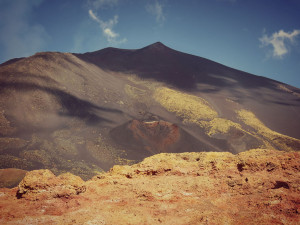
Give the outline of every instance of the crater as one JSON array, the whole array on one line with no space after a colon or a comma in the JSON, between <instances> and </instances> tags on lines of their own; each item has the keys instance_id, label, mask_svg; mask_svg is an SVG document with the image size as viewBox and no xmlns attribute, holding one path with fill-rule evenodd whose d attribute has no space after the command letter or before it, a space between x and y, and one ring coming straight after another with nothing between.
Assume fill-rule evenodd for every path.
<instances>
[{"instance_id":1,"label":"crater","mask_svg":"<svg viewBox=\"0 0 300 225\"><path fill-rule=\"evenodd\" d=\"M130 158L130 154L134 159L141 159L148 156L164 152L175 152L197 151L197 152L206 150L208 147L196 138L184 130L176 124L167 121L161 120L142 120L134 119L122 125L115 128L110 131L110 135L114 142L122 146L120 147L126 148L127 154Z\"/></svg>"}]
</instances>

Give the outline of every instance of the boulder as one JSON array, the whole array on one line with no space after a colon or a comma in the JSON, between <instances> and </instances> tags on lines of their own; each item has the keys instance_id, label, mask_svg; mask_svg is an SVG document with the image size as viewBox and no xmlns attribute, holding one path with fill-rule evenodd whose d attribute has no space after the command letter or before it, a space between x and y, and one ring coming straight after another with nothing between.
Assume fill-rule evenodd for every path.
<instances>
[{"instance_id":1,"label":"boulder","mask_svg":"<svg viewBox=\"0 0 300 225\"><path fill-rule=\"evenodd\" d=\"M18 190L17 195L18 198L25 198L31 200L43 199L60 198L64 197L67 198L73 195L77 195L86 191L85 182L81 178L70 173L66 173L56 176L49 170L45 169L43 170L36 170L28 172L18 186Z\"/></svg>"}]
</instances>

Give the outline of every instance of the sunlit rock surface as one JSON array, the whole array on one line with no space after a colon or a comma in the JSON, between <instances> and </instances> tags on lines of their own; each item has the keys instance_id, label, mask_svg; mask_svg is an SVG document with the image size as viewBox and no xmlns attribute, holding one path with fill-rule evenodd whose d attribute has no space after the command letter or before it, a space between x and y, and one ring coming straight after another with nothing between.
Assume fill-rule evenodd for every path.
<instances>
[{"instance_id":1,"label":"sunlit rock surface","mask_svg":"<svg viewBox=\"0 0 300 225\"><path fill-rule=\"evenodd\" d=\"M296 152L287 152L272 150L256 149L234 155L228 152L190 153L163 153L146 158L143 162L130 166L114 166L109 172L100 174L85 182L78 177L71 174L65 174L57 177L47 170L33 171L27 174L17 188L9 189L0 189L0 224L7 224L221 224L300 224L300 154Z\"/></svg>"},{"instance_id":2,"label":"sunlit rock surface","mask_svg":"<svg viewBox=\"0 0 300 225\"><path fill-rule=\"evenodd\" d=\"M69 173L62 174L56 177L50 170L35 170L27 173L23 180L22 180L18 186L18 190L17 195L18 198L25 198L29 200L35 200L56 198L60 198L64 197L67 198L73 195L77 195L83 192L85 192L86 188L83 180L79 177Z\"/></svg>"}]
</instances>

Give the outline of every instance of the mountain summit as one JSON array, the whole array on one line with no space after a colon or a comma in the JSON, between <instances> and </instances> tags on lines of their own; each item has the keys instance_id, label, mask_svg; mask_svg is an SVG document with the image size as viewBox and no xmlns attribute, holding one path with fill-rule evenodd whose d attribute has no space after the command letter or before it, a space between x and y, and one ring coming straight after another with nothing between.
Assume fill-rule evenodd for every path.
<instances>
[{"instance_id":1,"label":"mountain summit","mask_svg":"<svg viewBox=\"0 0 300 225\"><path fill-rule=\"evenodd\" d=\"M98 51L81 54L50 52L41 52L30 57L13 60L0 65L0 162L1 168L16 168L24 170L48 169L58 174L65 171L69 171L86 179L117 164L132 164L156 153L226 151L236 154L253 148L272 149L287 151L300 150L300 90L277 81L243 72L204 58L177 51L158 42L140 49L128 49L106 48Z\"/></svg>"},{"instance_id":2,"label":"mountain summit","mask_svg":"<svg viewBox=\"0 0 300 225\"><path fill-rule=\"evenodd\" d=\"M164 43L158 42L156 42L152 44L145 47L139 50L152 51L160 52L165 51L170 51L174 50L170 48L163 44Z\"/></svg>"},{"instance_id":3,"label":"mountain summit","mask_svg":"<svg viewBox=\"0 0 300 225\"><path fill-rule=\"evenodd\" d=\"M244 88L257 88L261 86L272 88L273 82L269 79L257 76L230 68L223 65L204 58L188 54L171 49L160 42L155 43L140 49L132 50L109 48L94 52L82 54L76 54L76 56L85 61L90 62L102 68L112 71L137 74L140 78L153 78L176 86L180 88L195 88L198 83L212 85L218 88L230 88L236 84L241 86ZM233 80L237 82L229 82Z\"/></svg>"}]
</instances>

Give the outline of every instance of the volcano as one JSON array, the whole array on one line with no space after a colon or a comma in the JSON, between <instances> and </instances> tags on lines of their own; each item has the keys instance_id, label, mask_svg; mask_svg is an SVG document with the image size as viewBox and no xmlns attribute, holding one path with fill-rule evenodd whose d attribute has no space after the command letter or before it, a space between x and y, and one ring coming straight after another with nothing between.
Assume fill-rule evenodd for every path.
<instances>
[{"instance_id":1,"label":"volcano","mask_svg":"<svg viewBox=\"0 0 300 225\"><path fill-rule=\"evenodd\" d=\"M98 51L79 54L52 52L41 52L29 57L10 60L0 65L0 169L14 168L25 170L48 169L57 175L69 171L86 180L99 173L107 170L116 164L133 164L156 153L227 151L235 154L255 148L288 151L300 151L300 90L295 87L273 80L234 69L207 59L177 51L158 42L143 48L130 50L113 48L106 48Z\"/></svg>"}]
</instances>

